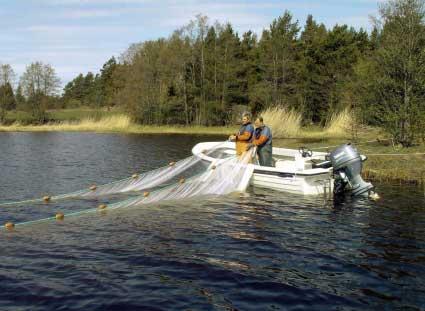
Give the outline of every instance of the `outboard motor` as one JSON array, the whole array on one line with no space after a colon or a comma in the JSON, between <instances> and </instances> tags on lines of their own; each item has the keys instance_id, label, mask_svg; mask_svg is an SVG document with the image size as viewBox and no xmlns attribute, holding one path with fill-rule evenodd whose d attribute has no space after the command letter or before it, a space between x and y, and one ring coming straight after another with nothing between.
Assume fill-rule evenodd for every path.
<instances>
[{"instance_id":1,"label":"outboard motor","mask_svg":"<svg viewBox=\"0 0 425 311\"><path fill-rule=\"evenodd\" d=\"M374 188L372 184L364 181L361 176L362 166L362 159L359 153L355 147L348 143L339 147L330 153L329 158L332 164L334 175L334 194L340 194L347 190L354 196L365 194L368 195L372 190Z\"/></svg>"}]
</instances>

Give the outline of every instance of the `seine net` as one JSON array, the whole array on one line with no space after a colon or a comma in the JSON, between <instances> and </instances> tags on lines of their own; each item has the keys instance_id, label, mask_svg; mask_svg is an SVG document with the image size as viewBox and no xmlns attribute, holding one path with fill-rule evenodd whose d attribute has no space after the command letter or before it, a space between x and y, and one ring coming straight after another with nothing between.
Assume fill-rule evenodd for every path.
<instances>
[{"instance_id":1,"label":"seine net","mask_svg":"<svg viewBox=\"0 0 425 311\"><path fill-rule=\"evenodd\" d=\"M253 165L248 165L256 151L251 149L240 158L234 157L217 161L217 163L212 163L205 171L186 180L182 180L178 183L162 189L157 190L151 193L147 193L121 202L118 202L110 206L111 209L115 208L119 208L137 206L150 203L172 200L177 200L205 196L210 196L225 195L234 192L241 191L245 191L253 172Z\"/></svg>"},{"instance_id":2,"label":"seine net","mask_svg":"<svg viewBox=\"0 0 425 311\"><path fill-rule=\"evenodd\" d=\"M205 170L206 165L198 153L179 161L157 169L143 173L134 175L130 177L109 183L88 188L64 194L20 201L0 203L0 207L3 207L33 203L41 203L47 201L58 201L66 199L92 199L124 193L142 191L149 189L153 189L160 186L165 186L170 183L176 182L179 177L183 175L187 176ZM228 159L233 157L222 148L225 143L218 143L212 148L202 152L206 155L213 155L215 160Z\"/></svg>"},{"instance_id":3,"label":"seine net","mask_svg":"<svg viewBox=\"0 0 425 311\"><path fill-rule=\"evenodd\" d=\"M183 171L187 177L190 173L192 175L185 179L181 178L176 182L131 197L108 205L103 205L102 209L111 209L128 208L166 201L198 198L212 196L219 196L228 194L234 192L241 192L246 190L253 172L253 165L250 164L256 150L252 149L240 157L232 156L225 152L221 152L222 158L214 157L214 160L204 165L203 168L195 171L192 166ZM44 217L39 213L39 218L35 220L26 220L22 219L16 223L16 226L21 226L49 221L57 219L58 215L51 217ZM86 214L96 212L99 208L84 208L77 211L73 210L69 210L63 213L61 218ZM49 211L43 208L43 214ZM109 191L116 191L117 189L111 190Z\"/></svg>"}]
</instances>

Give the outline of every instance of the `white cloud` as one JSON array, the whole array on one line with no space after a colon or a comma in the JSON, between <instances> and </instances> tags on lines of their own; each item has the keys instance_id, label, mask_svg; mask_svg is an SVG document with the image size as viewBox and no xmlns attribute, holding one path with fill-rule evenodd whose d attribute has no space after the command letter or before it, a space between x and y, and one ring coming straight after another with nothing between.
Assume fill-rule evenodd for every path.
<instances>
[{"instance_id":1,"label":"white cloud","mask_svg":"<svg viewBox=\"0 0 425 311\"><path fill-rule=\"evenodd\" d=\"M329 28L331 28L337 24L339 25L343 25L345 24L349 26L353 26L353 27L358 29L361 28L366 29L370 29L371 27L371 22L369 17L368 15L366 16L357 16L339 17L328 19L326 21L325 25Z\"/></svg>"},{"instance_id":2,"label":"white cloud","mask_svg":"<svg viewBox=\"0 0 425 311\"><path fill-rule=\"evenodd\" d=\"M35 35L43 36L52 40L49 41L66 37L71 37L74 39L78 40L79 36L88 37L93 36L97 36L102 34L109 35L113 34L117 34L128 31L129 27L125 26L121 26L87 25L47 25L33 25L26 28L25 31L28 31Z\"/></svg>"},{"instance_id":3,"label":"white cloud","mask_svg":"<svg viewBox=\"0 0 425 311\"><path fill-rule=\"evenodd\" d=\"M152 0L43 0L43 2L49 5L55 6L72 5L83 5L87 4L92 5L101 5L122 4L142 4L151 2L155 2Z\"/></svg>"},{"instance_id":4,"label":"white cloud","mask_svg":"<svg viewBox=\"0 0 425 311\"><path fill-rule=\"evenodd\" d=\"M76 10L70 10L63 13L62 16L65 18L73 19L88 18L108 17L120 15L118 14L123 13L117 10L99 9L91 9L87 10L80 9Z\"/></svg>"}]
</instances>

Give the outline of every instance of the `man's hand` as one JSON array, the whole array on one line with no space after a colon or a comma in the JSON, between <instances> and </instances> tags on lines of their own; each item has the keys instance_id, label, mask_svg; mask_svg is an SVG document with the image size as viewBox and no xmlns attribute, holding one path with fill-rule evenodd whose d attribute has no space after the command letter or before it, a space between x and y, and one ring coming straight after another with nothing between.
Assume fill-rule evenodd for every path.
<instances>
[{"instance_id":1,"label":"man's hand","mask_svg":"<svg viewBox=\"0 0 425 311\"><path fill-rule=\"evenodd\" d=\"M229 138L230 141L235 141L236 139L236 135L230 135Z\"/></svg>"}]
</instances>

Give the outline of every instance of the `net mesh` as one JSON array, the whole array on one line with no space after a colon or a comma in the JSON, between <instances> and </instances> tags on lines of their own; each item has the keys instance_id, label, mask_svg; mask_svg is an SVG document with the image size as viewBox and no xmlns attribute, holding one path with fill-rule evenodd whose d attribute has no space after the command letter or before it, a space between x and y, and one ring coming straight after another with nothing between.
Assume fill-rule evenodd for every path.
<instances>
[{"instance_id":1,"label":"net mesh","mask_svg":"<svg viewBox=\"0 0 425 311\"><path fill-rule=\"evenodd\" d=\"M255 149L249 150L239 158L223 151L218 151L219 145L214 150L214 158L212 162L203 163L203 158L196 155L182 160L173 165L157 169L143 174L135 178L129 178L101 186L94 190L83 190L51 198L55 200L74 198L98 198L105 195L150 189L151 191L133 195L126 199L115 202L103 207L109 209L128 208L165 201L188 199L209 196L216 196L245 191L248 185L254 169L250 164L255 153ZM87 208L79 211L71 210L63 215L67 217L96 212L99 208ZM16 226L32 224L56 219L56 216L18 222ZM196 169L196 164L202 164ZM182 179L181 175L187 177Z\"/></svg>"},{"instance_id":2,"label":"net mesh","mask_svg":"<svg viewBox=\"0 0 425 311\"><path fill-rule=\"evenodd\" d=\"M91 199L123 193L135 191L142 191L160 186L172 181L179 176L190 171L194 171L195 172L203 168L202 163L202 158L195 154L182 160L154 170L139 174L109 183L64 194L48 197L48 201L58 201L66 199L80 198ZM46 201L46 197L17 201L0 203L0 207L5 207L9 206L22 205L32 203L42 203ZM222 148L223 143L215 146L211 149L203 152L208 155L214 154L214 157L218 159L229 157L229 154L219 150Z\"/></svg>"},{"instance_id":3,"label":"net mesh","mask_svg":"<svg viewBox=\"0 0 425 311\"><path fill-rule=\"evenodd\" d=\"M159 190L116 203L110 206L110 208L119 208L137 206L156 202L174 200L178 200L196 197L215 195L224 195L238 191L245 191L249 183L250 178L253 172L253 166L248 164L255 151L251 150L244 154L241 158L232 157L228 159L214 163L204 172L185 181Z\"/></svg>"}]
</instances>

